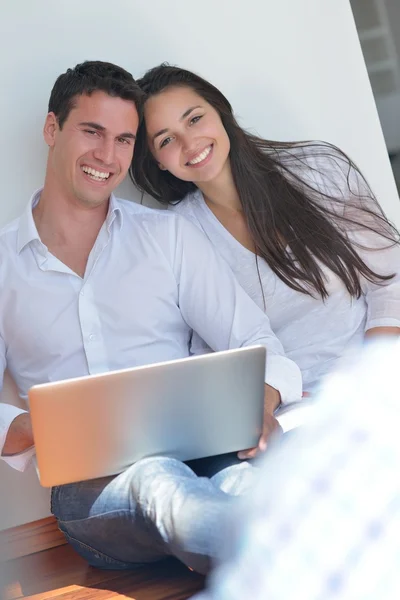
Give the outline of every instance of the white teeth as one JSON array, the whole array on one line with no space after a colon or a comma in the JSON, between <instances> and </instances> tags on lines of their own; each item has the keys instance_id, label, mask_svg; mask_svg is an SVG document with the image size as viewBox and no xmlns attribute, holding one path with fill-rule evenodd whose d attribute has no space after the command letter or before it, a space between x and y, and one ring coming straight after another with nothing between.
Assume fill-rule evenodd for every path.
<instances>
[{"instance_id":1,"label":"white teeth","mask_svg":"<svg viewBox=\"0 0 400 600\"><path fill-rule=\"evenodd\" d=\"M86 166L82 166L82 170L89 175L94 179L100 181L102 181L106 179L110 176L110 172L101 172Z\"/></svg>"},{"instance_id":2,"label":"white teeth","mask_svg":"<svg viewBox=\"0 0 400 600\"><path fill-rule=\"evenodd\" d=\"M207 148L200 154L195 158L188 162L190 163L187 164L195 165L193 164L197 164L206 159L209 154L211 150L211 146L210 146Z\"/></svg>"}]
</instances>

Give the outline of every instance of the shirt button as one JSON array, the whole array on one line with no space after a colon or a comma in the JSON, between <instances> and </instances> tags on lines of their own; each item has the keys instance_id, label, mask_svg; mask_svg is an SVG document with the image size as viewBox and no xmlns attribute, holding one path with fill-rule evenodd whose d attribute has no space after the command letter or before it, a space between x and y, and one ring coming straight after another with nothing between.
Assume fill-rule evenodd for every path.
<instances>
[{"instance_id":1,"label":"shirt button","mask_svg":"<svg viewBox=\"0 0 400 600\"><path fill-rule=\"evenodd\" d=\"M94 334L90 334L89 336L89 340L92 341L94 341L96 339L96 335Z\"/></svg>"},{"instance_id":2,"label":"shirt button","mask_svg":"<svg viewBox=\"0 0 400 600\"><path fill-rule=\"evenodd\" d=\"M84 296L84 290L81 290L80 293L81 296Z\"/></svg>"}]
</instances>

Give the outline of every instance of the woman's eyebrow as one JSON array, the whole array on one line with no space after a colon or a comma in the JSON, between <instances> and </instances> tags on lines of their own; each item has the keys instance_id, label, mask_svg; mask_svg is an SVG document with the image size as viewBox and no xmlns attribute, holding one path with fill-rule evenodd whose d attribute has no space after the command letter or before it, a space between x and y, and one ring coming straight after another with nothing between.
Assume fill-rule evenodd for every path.
<instances>
[{"instance_id":1,"label":"woman's eyebrow","mask_svg":"<svg viewBox=\"0 0 400 600\"><path fill-rule=\"evenodd\" d=\"M181 121L187 117L192 111L198 108L201 108L200 105L196 105L198 106L194 106L187 109L180 118L179 120ZM155 139L160 136L168 132L168 128L163 128L165 129L160 130L156 133L154 135L152 139L152 140L154 144Z\"/></svg>"}]
</instances>

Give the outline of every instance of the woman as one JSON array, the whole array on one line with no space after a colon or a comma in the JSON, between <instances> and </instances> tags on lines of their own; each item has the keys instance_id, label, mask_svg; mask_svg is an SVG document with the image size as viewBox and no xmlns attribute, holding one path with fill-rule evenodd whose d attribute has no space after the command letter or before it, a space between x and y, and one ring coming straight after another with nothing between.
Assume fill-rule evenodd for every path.
<instances>
[{"instance_id":1,"label":"woman","mask_svg":"<svg viewBox=\"0 0 400 600\"><path fill-rule=\"evenodd\" d=\"M147 72L139 83L146 94L145 119L139 130L131 172L132 180L139 188L191 220L204 232L230 265L241 284L254 301L267 312L273 329L283 344L287 355L301 367L305 391L312 392L321 380L349 350L362 344L364 337L400 334L400 252L398 232L386 219L363 176L351 160L335 146L318 142L285 143L268 141L246 132L237 124L228 101L218 89L200 77L188 71L162 64ZM201 341L195 338L193 342L194 352L201 351Z\"/></svg>"}]
</instances>

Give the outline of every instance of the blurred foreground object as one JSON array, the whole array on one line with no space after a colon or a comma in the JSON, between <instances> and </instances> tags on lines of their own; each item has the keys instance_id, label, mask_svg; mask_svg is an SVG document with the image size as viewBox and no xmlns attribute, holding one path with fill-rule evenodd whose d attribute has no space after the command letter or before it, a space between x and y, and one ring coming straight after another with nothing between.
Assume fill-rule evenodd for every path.
<instances>
[{"instance_id":1,"label":"blurred foreground object","mask_svg":"<svg viewBox=\"0 0 400 600\"><path fill-rule=\"evenodd\" d=\"M307 426L290 435L280 446L276 445L264 459L256 487L243 501L235 521L227 528L225 560L210 577L208 591L196 596L196 600L294 600L328 600L333 597L342 600L398 600L400 596L400 346L398 341L369 344L357 360L329 378L321 392L319 405Z\"/></svg>"}]
</instances>

